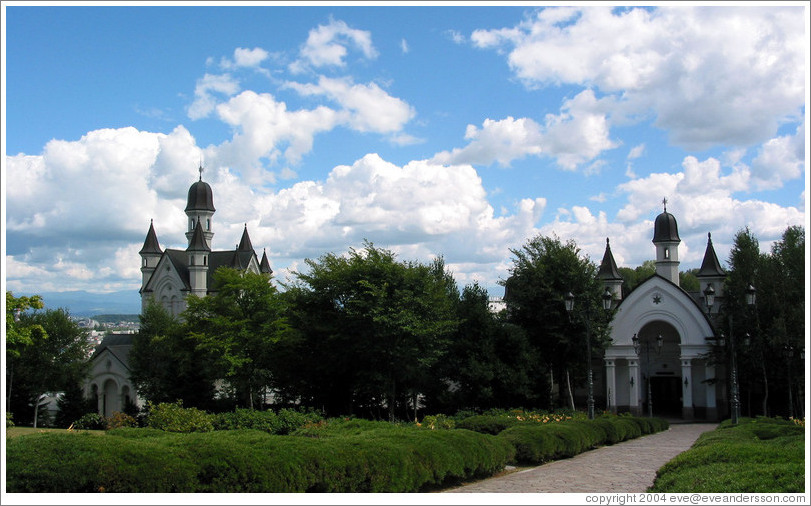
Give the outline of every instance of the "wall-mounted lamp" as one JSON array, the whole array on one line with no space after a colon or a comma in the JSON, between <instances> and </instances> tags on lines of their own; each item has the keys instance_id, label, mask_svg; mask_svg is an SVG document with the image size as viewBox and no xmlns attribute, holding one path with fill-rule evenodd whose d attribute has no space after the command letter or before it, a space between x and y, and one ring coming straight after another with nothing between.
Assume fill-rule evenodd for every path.
<instances>
[{"instance_id":1,"label":"wall-mounted lamp","mask_svg":"<svg viewBox=\"0 0 811 506\"><path fill-rule=\"evenodd\" d=\"M689 382L687 377L684 378L684 383L685 387L688 386Z\"/></svg>"}]
</instances>

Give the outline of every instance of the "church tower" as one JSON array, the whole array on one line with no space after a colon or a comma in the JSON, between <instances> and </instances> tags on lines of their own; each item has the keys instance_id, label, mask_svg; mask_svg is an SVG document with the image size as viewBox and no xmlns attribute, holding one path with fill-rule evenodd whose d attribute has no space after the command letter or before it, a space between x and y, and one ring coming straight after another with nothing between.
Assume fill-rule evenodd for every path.
<instances>
[{"instance_id":1,"label":"church tower","mask_svg":"<svg viewBox=\"0 0 811 506\"><path fill-rule=\"evenodd\" d=\"M705 291L708 287L712 287L713 296L717 298L723 298L724 294L724 282L726 275L719 262L712 243L711 233L708 233L708 239L704 257L699 271L696 275L699 281L701 296L705 296Z\"/></svg>"},{"instance_id":2,"label":"church tower","mask_svg":"<svg viewBox=\"0 0 811 506\"><path fill-rule=\"evenodd\" d=\"M597 277L602 283L604 288L607 288L613 296L613 300L619 302L622 298L622 289L623 279L618 270L617 266L610 248L609 238L606 238L606 247L604 255L598 271Z\"/></svg>"},{"instance_id":3,"label":"church tower","mask_svg":"<svg viewBox=\"0 0 811 506\"><path fill-rule=\"evenodd\" d=\"M193 295L204 297L207 295L207 283L209 264L208 260L211 250L205 240L202 225L199 220L194 229L190 244L187 249L189 277L189 284Z\"/></svg>"},{"instance_id":4,"label":"church tower","mask_svg":"<svg viewBox=\"0 0 811 506\"><path fill-rule=\"evenodd\" d=\"M196 224L199 223L203 225L203 236L210 250L213 236L212 222L215 209L213 205L213 197L212 190L209 184L202 181L202 177L203 167L199 167L200 177L198 181L191 185L188 192L187 204L185 211L188 218L188 228L186 234L187 239L191 245L192 238L195 232Z\"/></svg>"},{"instance_id":5,"label":"church tower","mask_svg":"<svg viewBox=\"0 0 811 506\"><path fill-rule=\"evenodd\" d=\"M664 211L656 217L654 227L654 236L652 241L656 248L656 274L657 274L679 286L679 267L678 246L681 241L678 234L677 223L675 218L672 214L668 213L666 208L667 200L666 197L663 201Z\"/></svg>"}]
</instances>

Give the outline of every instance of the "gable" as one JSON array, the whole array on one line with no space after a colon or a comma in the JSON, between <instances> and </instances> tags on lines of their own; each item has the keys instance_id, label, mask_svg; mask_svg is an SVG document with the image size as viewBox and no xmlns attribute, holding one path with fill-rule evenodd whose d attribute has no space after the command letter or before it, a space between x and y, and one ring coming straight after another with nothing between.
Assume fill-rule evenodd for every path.
<instances>
[{"instance_id":1,"label":"gable","mask_svg":"<svg viewBox=\"0 0 811 506\"><path fill-rule=\"evenodd\" d=\"M647 324L659 321L670 324L678 332L681 346L685 348L706 349L706 338L714 334L708 318L700 306L686 291L657 273L636 287L620 304L611 325L611 334L613 346L632 346L632 336Z\"/></svg>"}]
</instances>

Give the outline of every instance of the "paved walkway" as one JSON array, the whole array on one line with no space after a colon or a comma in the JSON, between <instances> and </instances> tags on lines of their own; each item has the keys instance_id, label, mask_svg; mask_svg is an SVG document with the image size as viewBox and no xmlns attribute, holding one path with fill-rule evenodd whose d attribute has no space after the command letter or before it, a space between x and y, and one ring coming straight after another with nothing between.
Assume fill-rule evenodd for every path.
<instances>
[{"instance_id":1,"label":"paved walkway","mask_svg":"<svg viewBox=\"0 0 811 506\"><path fill-rule=\"evenodd\" d=\"M519 471L447 490L444 492L501 493L531 492L535 493L644 492L653 482L658 469L678 454L688 449L702 433L714 429L718 424L706 423L691 424L671 424L669 430L585 452L572 458L554 461L537 467Z\"/></svg>"}]
</instances>

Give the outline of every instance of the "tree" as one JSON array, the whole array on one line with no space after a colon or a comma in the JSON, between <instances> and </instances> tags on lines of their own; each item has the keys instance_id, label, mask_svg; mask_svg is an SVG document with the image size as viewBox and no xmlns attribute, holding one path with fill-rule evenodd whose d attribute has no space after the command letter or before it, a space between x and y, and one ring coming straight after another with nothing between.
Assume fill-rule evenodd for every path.
<instances>
[{"instance_id":1,"label":"tree","mask_svg":"<svg viewBox=\"0 0 811 506\"><path fill-rule=\"evenodd\" d=\"M389 420L394 420L397 405L404 407L424 389L432 366L444 355L448 337L456 325L454 305L458 300L458 291L452 278L446 271L441 258L429 264L397 261L393 253L366 243L361 251L351 249L347 255L326 254L317 261L306 260L310 272L296 274L297 283L288 290L294 336L280 347L288 366L282 368L289 397L297 388L303 402L309 402L331 414L350 413L357 409L366 409L371 414L385 404Z\"/></svg>"},{"instance_id":2,"label":"tree","mask_svg":"<svg viewBox=\"0 0 811 506\"><path fill-rule=\"evenodd\" d=\"M253 409L257 400L271 382L271 361L272 349L287 330L282 298L264 275L222 267L214 272L214 293L204 298L191 297L187 299L187 308L183 315L186 333L196 344L196 349L202 352L217 378L226 380L235 393L237 404Z\"/></svg>"},{"instance_id":3,"label":"tree","mask_svg":"<svg viewBox=\"0 0 811 506\"><path fill-rule=\"evenodd\" d=\"M47 392L55 392L67 390L85 379L89 366L89 344L86 337L86 332L75 323L64 309L49 310L43 312L21 313L18 322L19 328L41 328L43 333L48 338L34 340L19 351L14 370L15 384L13 392L10 396L11 410L22 424L30 420L36 428L41 396ZM34 411L29 419L21 413Z\"/></svg>"},{"instance_id":4,"label":"tree","mask_svg":"<svg viewBox=\"0 0 811 506\"><path fill-rule=\"evenodd\" d=\"M197 343L186 334L183 324L166 311L162 305L151 300L140 317L140 329L133 339L133 345L129 353L130 379L141 397L155 404L163 402L171 403L182 399L187 406L208 409L213 408L214 387L215 377L204 353L196 349Z\"/></svg>"},{"instance_id":5,"label":"tree","mask_svg":"<svg viewBox=\"0 0 811 506\"><path fill-rule=\"evenodd\" d=\"M512 250L514 257L509 277L505 282L505 299L507 303L508 320L522 328L526 332L537 368L532 374L536 385L534 393L538 402L548 408L556 407L552 398L552 385L555 377L569 379L571 372L584 379L586 366L592 358L586 356L586 319L574 318L570 321L564 307L564 295L569 292L576 296L576 312L581 315L590 314L592 323L592 349L596 352L604 347L608 315L603 314L601 300L602 288L596 277L597 267L590 261L580 255L580 250L572 240L563 245L556 237L535 236L520 249ZM567 380L571 406L571 386Z\"/></svg>"},{"instance_id":6,"label":"tree","mask_svg":"<svg viewBox=\"0 0 811 506\"><path fill-rule=\"evenodd\" d=\"M10 402L14 380L14 373L15 361L20 357L20 353L27 347L46 339L47 335L42 326L37 324L27 325L20 323L20 316L25 312L32 309L40 309L44 306L41 297L36 295L31 297L14 297L12 292L6 292L6 369L7 386L6 399L6 406L7 412L12 412Z\"/></svg>"},{"instance_id":7,"label":"tree","mask_svg":"<svg viewBox=\"0 0 811 506\"><path fill-rule=\"evenodd\" d=\"M488 293L483 287L476 283L464 287L457 308L458 327L451 337L447 352L437 364L431 376L438 379L430 391L428 402L430 411L454 412L462 409L481 410L529 405L532 390L529 375L531 359L525 333L520 328L508 323L490 309Z\"/></svg>"}]
</instances>

